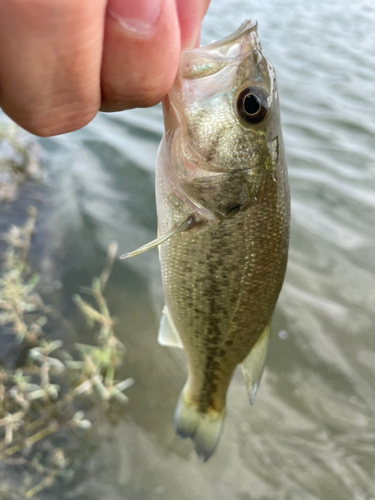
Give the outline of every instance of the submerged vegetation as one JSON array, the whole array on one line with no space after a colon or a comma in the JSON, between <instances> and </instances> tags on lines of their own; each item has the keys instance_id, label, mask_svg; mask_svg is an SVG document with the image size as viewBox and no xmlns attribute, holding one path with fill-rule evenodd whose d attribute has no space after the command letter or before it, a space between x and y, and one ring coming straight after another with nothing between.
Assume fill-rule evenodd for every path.
<instances>
[{"instance_id":1,"label":"submerged vegetation","mask_svg":"<svg viewBox=\"0 0 375 500\"><path fill-rule=\"evenodd\" d=\"M1 238L5 246L0 260L0 344L8 346L8 351L17 350L18 356L15 363L2 353L0 372L0 498L35 498L38 493L50 486L59 478L70 478L74 472L77 449L71 453L78 436L92 431L98 414L93 410L106 408L113 399L125 404L129 399L123 392L134 383L132 379L117 380L116 371L121 364L124 354L124 347L116 337L114 331L115 320L111 316L103 293L110 274L117 247L114 243L110 246L105 267L99 278L93 279L92 286L81 290L89 297L86 301L78 293L73 299L89 328L95 330L95 345L76 344L73 352L64 351L63 342L51 331L50 322L65 322L51 306L47 306L38 292L39 275L31 269L28 263L28 256L37 219L37 209L32 206L27 209L27 218L22 225L11 225ZM14 163L5 168L2 160L1 173L7 172L8 186L15 183L14 188L5 191L0 177L0 197L13 192L7 199L12 200L23 172ZM10 141L17 144L15 132L11 129ZM20 161L27 164L25 152Z\"/></svg>"},{"instance_id":2,"label":"submerged vegetation","mask_svg":"<svg viewBox=\"0 0 375 500\"><path fill-rule=\"evenodd\" d=\"M42 169L38 158L40 154L38 146L36 142L32 140L30 135L25 132L12 122L0 123L0 202L11 202L17 199L19 188L26 179L40 180L42 177Z\"/></svg>"}]
</instances>

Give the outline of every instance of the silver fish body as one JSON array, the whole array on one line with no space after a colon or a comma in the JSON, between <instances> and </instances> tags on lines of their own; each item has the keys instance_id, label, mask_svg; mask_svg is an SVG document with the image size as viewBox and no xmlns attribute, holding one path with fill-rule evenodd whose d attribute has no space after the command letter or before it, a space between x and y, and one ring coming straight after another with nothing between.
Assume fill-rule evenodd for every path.
<instances>
[{"instance_id":1,"label":"silver fish body","mask_svg":"<svg viewBox=\"0 0 375 500\"><path fill-rule=\"evenodd\" d=\"M200 457L206 461L216 446L225 413L226 393L236 366L242 363L250 398L253 399L259 383L268 342L270 323L286 270L289 234L290 205L288 181L280 119L275 72L261 50L255 21L247 21L232 35L222 41L182 53L177 80L164 102L165 134L158 153L156 181L159 234L168 233L190 217L193 223L189 229L177 233L159 247L166 307L161 326L160 337L167 333L178 336L187 355L189 375L175 412L175 429L180 436L191 438Z\"/></svg>"}]
</instances>

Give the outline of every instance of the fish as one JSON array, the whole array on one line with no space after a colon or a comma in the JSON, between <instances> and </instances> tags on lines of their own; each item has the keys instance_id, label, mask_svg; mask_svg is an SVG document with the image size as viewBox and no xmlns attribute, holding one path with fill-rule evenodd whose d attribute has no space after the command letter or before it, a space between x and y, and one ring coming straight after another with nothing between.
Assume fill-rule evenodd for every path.
<instances>
[{"instance_id":1,"label":"fish","mask_svg":"<svg viewBox=\"0 0 375 500\"><path fill-rule=\"evenodd\" d=\"M183 347L188 363L188 378L179 398L174 415L174 426L178 436L191 439L200 460L207 461L215 450L221 433L226 412L226 394L237 365L241 365L249 398L252 405L259 386L270 336L271 319L283 282L287 265L290 219L290 196L280 115L275 69L265 56L260 43L256 22L248 19L231 35L220 41L182 52L177 76L174 85L163 101L165 132L159 148L156 165L156 193L159 237L152 242L121 257L128 258L158 245L165 302L158 335L160 345Z\"/></svg>"}]
</instances>

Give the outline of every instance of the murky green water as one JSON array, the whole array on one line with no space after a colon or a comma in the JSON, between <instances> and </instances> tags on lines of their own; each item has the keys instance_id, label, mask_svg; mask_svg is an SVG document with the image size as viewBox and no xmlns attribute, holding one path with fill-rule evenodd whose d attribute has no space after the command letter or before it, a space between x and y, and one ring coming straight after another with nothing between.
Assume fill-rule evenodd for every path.
<instances>
[{"instance_id":1,"label":"murky green water","mask_svg":"<svg viewBox=\"0 0 375 500\"><path fill-rule=\"evenodd\" d=\"M127 347L124 375L134 377L136 384L126 392L131 400L121 416L101 425L99 444L84 469L58 498L81 500L219 499L261 500L366 500L375 499L375 71L375 6L371 0L318 2L269 0L251 4L244 0L214 0L202 30L204 44L233 32L245 17L257 18L263 48L277 70L292 197L292 220L290 254L286 280L274 315L273 336L262 382L255 405L250 409L241 373L236 374L229 390L227 422L217 452L206 465L199 463L190 443L176 439L172 425L173 411L187 373L183 352L160 347L155 340L163 302L159 264L156 250L116 264L106 294L113 314L119 318L118 335ZM154 185L155 154L163 129L160 107L109 115L101 114L82 131L51 139L41 140L55 204L49 220L48 271L62 282L62 310L67 317L75 316L70 296L100 272L109 241L119 242L119 254L133 249L156 236ZM87 335L69 340L89 342Z\"/></svg>"}]
</instances>

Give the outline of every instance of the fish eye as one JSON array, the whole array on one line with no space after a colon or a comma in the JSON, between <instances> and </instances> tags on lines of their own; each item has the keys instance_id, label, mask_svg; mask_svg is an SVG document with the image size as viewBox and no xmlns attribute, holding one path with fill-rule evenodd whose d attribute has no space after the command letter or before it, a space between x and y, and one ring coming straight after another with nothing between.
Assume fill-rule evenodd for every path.
<instances>
[{"instance_id":1,"label":"fish eye","mask_svg":"<svg viewBox=\"0 0 375 500\"><path fill-rule=\"evenodd\" d=\"M269 107L268 103L267 96L264 90L258 87L250 87L241 91L238 97L237 102L237 108L240 115L245 121L251 124L256 124L261 122L266 116L268 112Z\"/></svg>"}]
</instances>

